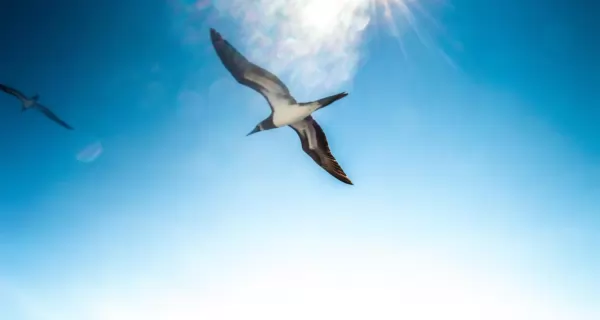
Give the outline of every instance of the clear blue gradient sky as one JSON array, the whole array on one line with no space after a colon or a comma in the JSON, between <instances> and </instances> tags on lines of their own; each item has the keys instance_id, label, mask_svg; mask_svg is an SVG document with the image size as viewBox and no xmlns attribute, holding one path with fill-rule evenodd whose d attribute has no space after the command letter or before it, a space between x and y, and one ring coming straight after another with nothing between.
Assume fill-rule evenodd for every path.
<instances>
[{"instance_id":1,"label":"clear blue gradient sky","mask_svg":"<svg viewBox=\"0 0 600 320\"><path fill-rule=\"evenodd\" d=\"M0 95L0 319L15 320L328 319L600 320L600 75L597 3L530 0L454 0L450 3L420 2L432 19L414 10L422 38L408 28L401 9L392 10L400 31L395 38L387 23L353 1L339 1L339 6L315 9L320 13L351 4L358 9L325 19L302 18L311 32L279 56L257 45L255 35L263 33L262 45L284 41L296 30L276 15L296 15L260 0L252 12L239 1L79 0L20 0L0 9L0 81L30 94L39 93L42 101L77 129L70 133L35 112L20 113L18 102L10 96ZM277 70L300 101L348 90L350 96L315 114L329 138L332 151L356 186L343 185L316 166L302 151L296 134L287 128L244 137L270 110L259 95L235 83L212 51L207 28L214 27L243 52ZM104 153L89 163L78 162L76 156L86 145L101 142Z\"/></svg>"}]
</instances>

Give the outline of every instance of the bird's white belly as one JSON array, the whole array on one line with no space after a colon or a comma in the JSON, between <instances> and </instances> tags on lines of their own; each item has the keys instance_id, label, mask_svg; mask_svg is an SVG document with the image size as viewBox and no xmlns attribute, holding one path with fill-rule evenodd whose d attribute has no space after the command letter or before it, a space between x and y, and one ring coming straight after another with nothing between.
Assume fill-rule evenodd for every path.
<instances>
[{"instance_id":1,"label":"bird's white belly","mask_svg":"<svg viewBox=\"0 0 600 320\"><path fill-rule=\"evenodd\" d=\"M273 123L276 127L280 127L289 125L295 123L304 119L309 116L313 112L312 108L306 107L300 107L295 105L292 105L281 108L274 112L273 117Z\"/></svg>"}]
</instances>

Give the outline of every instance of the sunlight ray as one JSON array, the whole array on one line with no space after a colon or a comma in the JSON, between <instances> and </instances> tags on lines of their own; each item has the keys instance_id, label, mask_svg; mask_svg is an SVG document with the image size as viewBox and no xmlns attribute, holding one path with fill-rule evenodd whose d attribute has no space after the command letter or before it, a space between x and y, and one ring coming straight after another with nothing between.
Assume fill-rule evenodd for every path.
<instances>
[{"instance_id":1,"label":"sunlight ray","mask_svg":"<svg viewBox=\"0 0 600 320\"><path fill-rule=\"evenodd\" d=\"M352 79L360 62L364 57L362 50L366 30L372 25L377 28L378 20L399 43L401 53L406 61L408 55L406 46L403 41L404 34L413 31L422 44L431 49L431 41L420 27L416 13L425 10L418 0L259 0L255 1L235 0L213 0L210 7L207 0L201 0L185 4L197 12L211 7L222 17L231 17L239 26L242 38L241 49L255 62L269 69L290 81L290 85L311 94L319 94L314 91L331 91ZM196 38L195 34L186 38ZM415 4L420 9L414 10Z\"/></svg>"}]
</instances>

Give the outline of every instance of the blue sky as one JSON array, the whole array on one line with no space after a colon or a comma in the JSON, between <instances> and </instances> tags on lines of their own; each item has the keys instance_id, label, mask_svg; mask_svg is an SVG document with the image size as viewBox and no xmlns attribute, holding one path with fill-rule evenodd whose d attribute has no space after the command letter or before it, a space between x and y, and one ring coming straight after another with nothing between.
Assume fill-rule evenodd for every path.
<instances>
[{"instance_id":1,"label":"blue sky","mask_svg":"<svg viewBox=\"0 0 600 320\"><path fill-rule=\"evenodd\" d=\"M389 1L397 30L385 18L383 1L372 11L364 0L291 1L297 9L287 10L283 0L151 1L134 0L90 2L64 0L57 3L23 0L1 11L0 82L40 96L42 101L77 129L70 133L35 112L20 113L18 102L9 96L0 96L0 314L1 320L150 319L351 319L600 319L600 151L599 46L592 30L599 29L590 4L525 0L517 1L467 0L410 2L415 24L397 2ZM259 95L235 83L220 63L208 41L208 27L214 27L250 58L277 72L301 102L346 90L351 95L314 115L328 135L332 151L356 186L343 185L319 168L302 151L296 134L287 128L244 137L270 111ZM78 162L77 154L91 145L104 151L96 158Z\"/></svg>"}]
</instances>

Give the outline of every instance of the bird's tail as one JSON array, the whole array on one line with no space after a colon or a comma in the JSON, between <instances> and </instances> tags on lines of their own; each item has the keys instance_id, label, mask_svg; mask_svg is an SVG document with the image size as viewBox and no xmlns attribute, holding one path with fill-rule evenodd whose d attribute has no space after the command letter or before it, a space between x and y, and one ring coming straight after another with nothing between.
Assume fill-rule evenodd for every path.
<instances>
[{"instance_id":1,"label":"bird's tail","mask_svg":"<svg viewBox=\"0 0 600 320\"><path fill-rule=\"evenodd\" d=\"M336 101L345 97L349 94L345 92L343 92L337 94L320 99L312 102L307 103L303 103L300 105L317 105L317 109L320 109L325 107L331 104Z\"/></svg>"}]
</instances>

